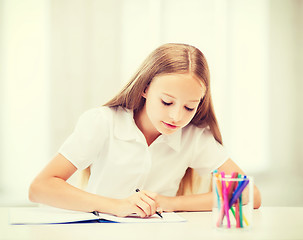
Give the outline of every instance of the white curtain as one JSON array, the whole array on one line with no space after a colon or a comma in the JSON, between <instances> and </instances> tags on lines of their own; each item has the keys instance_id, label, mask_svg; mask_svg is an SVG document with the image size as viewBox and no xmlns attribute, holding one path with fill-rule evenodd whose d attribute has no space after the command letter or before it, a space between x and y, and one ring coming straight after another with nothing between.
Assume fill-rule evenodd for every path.
<instances>
[{"instance_id":1,"label":"white curtain","mask_svg":"<svg viewBox=\"0 0 303 240\"><path fill-rule=\"evenodd\" d=\"M256 179L267 194L275 182L270 178L265 185L262 175L271 176L271 169L280 174L287 172L287 176L291 176L302 168L302 96L302 62L303 6L302 1L264 0L214 0L113 0L109 1L95 0L0 0L0 39L1 115L0 128L1 132L0 149L0 203L26 203L26 194L29 183L41 168L50 160L67 136L71 133L80 114L89 108L99 106L115 94L136 70L145 57L155 48L161 44L169 42L180 42L195 45L205 54L210 66L213 98L224 142L234 160L249 174L261 177ZM281 201L286 204L297 204L286 199ZM269 198L268 203L275 202Z\"/></svg>"}]
</instances>

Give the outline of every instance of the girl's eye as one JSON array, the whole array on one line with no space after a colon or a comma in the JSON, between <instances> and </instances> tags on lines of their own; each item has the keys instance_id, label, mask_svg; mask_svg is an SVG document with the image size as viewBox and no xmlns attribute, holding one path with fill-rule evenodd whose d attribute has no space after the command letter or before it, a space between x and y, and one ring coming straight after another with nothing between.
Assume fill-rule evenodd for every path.
<instances>
[{"instance_id":1,"label":"girl's eye","mask_svg":"<svg viewBox=\"0 0 303 240\"><path fill-rule=\"evenodd\" d=\"M167 106L171 105L173 103L169 103L162 100L162 103Z\"/></svg>"},{"instance_id":2,"label":"girl's eye","mask_svg":"<svg viewBox=\"0 0 303 240\"><path fill-rule=\"evenodd\" d=\"M193 111L195 109L193 108L186 107L184 108L188 111Z\"/></svg>"}]
</instances>

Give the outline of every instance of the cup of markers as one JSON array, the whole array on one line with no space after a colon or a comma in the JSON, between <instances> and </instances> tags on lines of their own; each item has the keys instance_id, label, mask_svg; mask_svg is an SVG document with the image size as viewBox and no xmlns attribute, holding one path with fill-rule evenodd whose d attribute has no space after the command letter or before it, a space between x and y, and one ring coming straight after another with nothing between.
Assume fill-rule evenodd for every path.
<instances>
[{"instance_id":1,"label":"cup of markers","mask_svg":"<svg viewBox=\"0 0 303 240\"><path fill-rule=\"evenodd\" d=\"M253 181L252 177L240 174L236 172L232 173L231 175L227 175L223 172L218 172L217 170L213 172L213 180L212 184L214 197L213 198L214 200L212 212L213 218L213 226L218 229L250 229L252 225L253 197Z\"/></svg>"}]
</instances>

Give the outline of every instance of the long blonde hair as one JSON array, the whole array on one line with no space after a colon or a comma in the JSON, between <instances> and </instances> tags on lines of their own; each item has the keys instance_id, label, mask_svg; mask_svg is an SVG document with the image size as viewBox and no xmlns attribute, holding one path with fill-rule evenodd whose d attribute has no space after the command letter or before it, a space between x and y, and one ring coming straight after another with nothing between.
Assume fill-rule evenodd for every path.
<instances>
[{"instance_id":1,"label":"long blonde hair","mask_svg":"<svg viewBox=\"0 0 303 240\"><path fill-rule=\"evenodd\" d=\"M210 90L210 76L207 62L202 52L194 46L183 44L169 43L161 46L154 50L146 59L132 78L118 94L103 106L116 107L120 106L132 110L136 113L142 109L145 103L145 98L142 97L142 94L154 77L164 74L179 73L190 73L199 79L206 88L205 96L201 99L195 115L189 124L193 124L199 127L209 126L214 138L222 145L222 138L214 112ZM177 195L185 195L195 193L199 188L201 179L193 169L188 168L180 183ZM88 179L90 172L89 168L84 171L84 178Z\"/></svg>"}]
</instances>

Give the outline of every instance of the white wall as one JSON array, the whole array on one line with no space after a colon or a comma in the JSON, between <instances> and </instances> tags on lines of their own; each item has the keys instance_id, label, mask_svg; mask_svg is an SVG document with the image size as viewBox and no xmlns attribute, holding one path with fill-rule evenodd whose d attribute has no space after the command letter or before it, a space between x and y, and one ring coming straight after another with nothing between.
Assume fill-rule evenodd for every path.
<instances>
[{"instance_id":1,"label":"white wall","mask_svg":"<svg viewBox=\"0 0 303 240\"><path fill-rule=\"evenodd\" d=\"M303 178L302 174L303 166L302 162L303 158L302 149L303 144L302 139L303 130L302 126L303 106L302 107L303 100L302 93L303 89L302 78L303 74L302 70L303 62L303 40L302 36L303 30L303 2L294 0L293 1L273 0L270 3L269 19L270 23L269 36L270 36L268 49L269 55L269 92L268 96L269 110L268 115L270 120L269 131L269 149L270 169L262 176L260 176L260 182L263 192L263 197L267 203L274 205L283 205L302 206L303 200L303 195L302 188Z\"/></svg>"},{"instance_id":2,"label":"white wall","mask_svg":"<svg viewBox=\"0 0 303 240\"><path fill-rule=\"evenodd\" d=\"M268 157L268 135L267 131L269 123L267 114L268 110L267 96L268 94L268 31L269 27L268 14L269 10L268 5L268 1L242 1L238 0L226 3L227 15L227 43L225 55L227 72L225 78L225 100L219 103L221 107L228 107L227 111L222 112L223 119L222 130L226 137L226 144L230 148L233 159L239 163L246 172L254 173L254 172L267 170L269 164ZM217 84L216 88L221 88Z\"/></svg>"},{"instance_id":3,"label":"white wall","mask_svg":"<svg viewBox=\"0 0 303 240\"><path fill-rule=\"evenodd\" d=\"M26 187L31 180L33 176L46 162L49 157L49 149L50 143L49 134L50 130L49 125L49 52L50 48L49 41L50 37L49 32L49 1L30 0L26 1L11 0L9 1L2 1L1 24L1 140L1 156L0 160L1 172L1 191L6 198L9 195L13 195L15 200L20 198L25 199L27 191Z\"/></svg>"},{"instance_id":4,"label":"white wall","mask_svg":"<svg viewBox=\"0 0 303 240\"><path fill-rule=\"evenodd\" d=\"M81 113L90 108L100 106L112 96L119 88L121 84L121 8L120 1L67 1L56 0L51 2L50 15L52 24L50 34L52 44L51 48L50 99L51 105L49 110L51 114L51 152L55 153L66 138L72 131Z\"/></svg>"},{"instance_id":5,"label":"white wall","mask_svg":"<svg viewBox=\"0 0 303 240\"><path fill-rule=\"evenodd\" d=\"M299 159L299 153L303 145L297 144L302 142L302 118L303 111L302 104L302 68L303 64L302 57L303 41L302 36L303 30L303 22L302 18L303 10L303 5L302 1L278 1L272 3L271 21L272 23L271 35L272 37L270 43L272 47L270 51L271 59L271 83L272 87L271 96L271 103L272 109L271 115L274 131L282 128L281 135L274 143L273 149L284 149L284 155L278 156L277 152L273 152L273 159L284 159L286 160L277 162L278 168L293 170L299 170L298 165L290 164L287 159ZM281 15L281 8L286 13ZM302 162L302 154L301 161L296 162Z\"/></svg>"}]
</instances>

